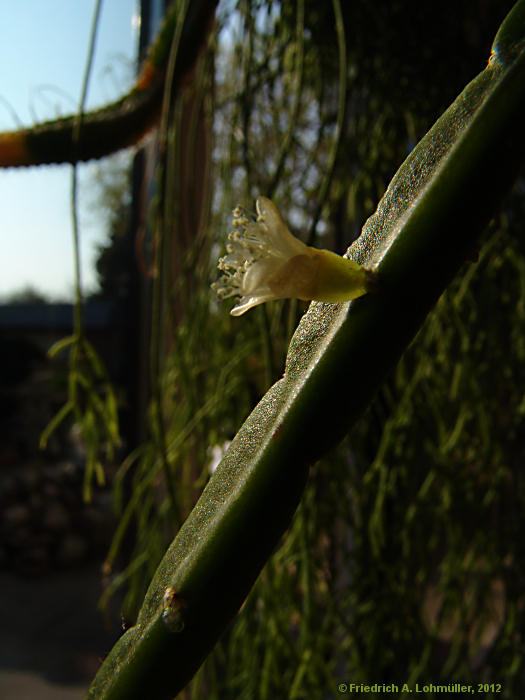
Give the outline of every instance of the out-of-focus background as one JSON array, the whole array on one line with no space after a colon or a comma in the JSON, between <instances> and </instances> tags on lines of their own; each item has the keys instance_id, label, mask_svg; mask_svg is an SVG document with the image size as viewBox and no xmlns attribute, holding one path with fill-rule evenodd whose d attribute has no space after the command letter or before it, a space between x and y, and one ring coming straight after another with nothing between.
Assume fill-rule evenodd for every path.
<instances>
[{"instance_id":1,"label":"out-of-focus background","mask_svg":"<svg viewBox=\"0 0 525 700\"><path fill-rule=\"evenodd\" d=\"M36 700L81 698L102 659L121 632L119 608L105 615L98 609L102 588L101 568L115 528L109 484L97 490L89 504L84 502L82 491L85 457L82 441L71 424L53 437L46 452L39 449L39 436L65 398L68 368L67 355L52 362L45 357L52 344L72 332L74 287L70 194L71 166L0 170L0 228L2 235L0 270L0 696L5 700L24 697ZM0 85L0 130L5 131L70 114L78 107L95 2L37 1L0 6L0 62L3 67ZM101 296L97 263L109 235L108 208L99 198L103 173L129 170L131 152L106 161L80 166L81 273L86 295L85 332L117 379L123 332L116 309L119 299ZM90 110L120 98L133 84L137 68L142 7L134 0L103 3L87 105ZM144 3L153 23L161 19L160 5L154 10Z\"/></svg>"}]
</instances>

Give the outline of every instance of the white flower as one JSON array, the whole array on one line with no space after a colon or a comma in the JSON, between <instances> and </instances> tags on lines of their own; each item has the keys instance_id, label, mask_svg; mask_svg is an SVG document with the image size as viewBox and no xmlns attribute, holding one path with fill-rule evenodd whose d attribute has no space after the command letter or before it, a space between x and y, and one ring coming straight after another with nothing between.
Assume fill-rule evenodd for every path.
<instances>
[{"instance_id":1,"label":"white flower","mask_svg":"<svg viewBox=\"0 0 525 700\"><path fill-rule=\"evenodd\" d=\"M316 249L308 246L291 234L274 204L266 197L259 197L256 203L257 220L250 219L240 206L233 211L233 230L228 236L227 255L219 260L218 266L224 275L212 285L221 300L235 295L241 297L230 313L235 316L240 315L254 306L270 300L294 297L304 300L315 300L331 302L346 301L365 294L373 285L373 273L363 268L353 261L326 250Z\"/></svg>"}]
</instances>

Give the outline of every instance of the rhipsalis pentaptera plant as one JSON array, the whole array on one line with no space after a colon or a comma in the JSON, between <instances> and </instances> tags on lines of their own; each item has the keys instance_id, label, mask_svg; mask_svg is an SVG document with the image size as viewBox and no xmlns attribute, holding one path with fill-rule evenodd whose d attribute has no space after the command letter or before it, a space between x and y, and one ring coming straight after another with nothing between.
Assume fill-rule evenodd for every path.
<instances>
[{"instance_id":1,"label":"rhipsalis pentaptera plant","mask_svg":"<svg viewBox=\"0 0 525 700\"><path fill-rule=\"evenodd\" d=\"M285 369L241 427L156 571L136 622L110 651L87 696L107 700L171 698L187 684L236 614L304 498L289 536L301 541L302 554L271 564L264 577L300 599L300 610L285 616L280 599L248 598L252 624L267 632L249 671L224 663L219 674L235 697L303 697L320 677L319 695L334 694L328 684L341 665L317 641L330 636L352 660L352 673L363 681L390 680L403 650L408 683L426 673L433 650L442 653L448 628L460 629L439 672L448 678L468 668L486 628L476 621L466 630L466 611L479 609L469 598L458 614L447 616L447 604L432 606L441 594L430 565L423 573L406 565L417 546L439 559L435 521L430 521L428 542L416 542L412 525L440 502L450 556L439 572L439 583L459 599L464 591L451 561L478 581L467 592L476 599L487 591L502 614L489 621L502 639L501 666L519 688L520 654L513 648L522 608L515 566L521 551L510 547L512 525L502 527L502 569L510 571L507 600L491 569L493 552L473 536L467 544L453 537L459 510L501 516L489 510L497 490L523 491L517 474L499 468L484 474L479 465L492 449L487 430L480 431L481 450L465 449L461 472L448 473L456 462L464 427L476 420L484 427L483 412L464 404L450 427L429 389L428 367L444 365L443 350L453 344L452 327L466 353L470 342L454 303L443 297L425 340L430 359L413 370L408 359L384 390L375 414L384 427L371 467L352 489L336 489L340 475L328 471L321 489L304 491L313 463L342 438L366 408L463 262L476 256L482 230L496 213L522 162L525 107L525 2L519 0L498 31L486 68L470 82L401 165L373 214L383 180L392 175L384 163L394 148L397 166L416 141L417 107L435 99L435 86L427 79L417 86L404 76L407 107L394 111L398 62L380 49L382 25L397 19L398 6L370 14L370 3L263 3L245 0L237 5L242 33L230 57L240 74L223 75L217 98L217 142L231 156L216 164L218 199L250 205L258 197L260 220L235 212L237 234L220 253L223 277L216 285L223 297L241 296L236 314L267 301L284 298L314 299L290 341ZM197 385L204 395L215 382L215 395L182 423L177 435L159 430L155 437L165 449L164 461L152 453L142 462L126 516L137 512L143 552L132 565L138 568L162 535L149 530L145 510L178 515L173 463L193 434L213 414L222 425L210 427L210 441L225 447L228 421L249 392L245 385L228 382L229 362L259 367L257 352L246 342L244 354L229 358L217 344L210 373L202 366L188 368L191 359L205 357L200 328L212 317L225 343L235 344L255 317L263 328L265 368L249 388L252 394L266 381L277 378L275 319L292 329L298 304L258 308L242 319L224 320L206 281L198 286L190 275L205 248L202 237L192 238L190 198L204 179L197 166L206 161L199 128L173 129L184 122L184 110L175 105L179 121L165 119L161 218L154 274L161 276L169 258L178 264L177 286L166 284L156 306L155 318L184 318L166 344L174 344L179 363L166 363L154 415L165 420L167 400L173 424L183 415L182 400L193 403ZM176 3L132 93L116 105L83 118L77 142L72 137L74 118L0 136L0 166L91 159L135 141L172 105L213 18L216 2ZM419 467L424 472L433 452L434 462L415 487L413 502L403 509L396 505L405 473L384 461L403 441L409 411L403 411L405 401L433 416L421 440ZM311 533L329 490L356 528L344 536L345 554L354 558L336 582L325 569L311 572L314 555L329 563L341 556L325 533ZM320 253L322 233L334 228L334 247L342 253L342 232L368 217L361 234L341 259ZM472 474L491 481L476 512L469 491L454 512L453 485L469 483ZM453 401L462 393L477 401L476 382L459 363L446 390ZM429 602L422 616L430 632L414 657L415 600L426 584ZM522 258L496 251L498 241L482 245L480 267L491 257L514 266L518 280L523 279ZM351 623L323 630L324 619L335 620L343 586L350 591ZM414 32L417 62L428 58L434 7L420 33ZM188 232L188 255L167 255L165 231ZM524 406L518 402L513 423L506 414L511 404L497 393L500 431L518 424ZM302 632L320 598L326 604L313 638ZM469 296L465 280L458 285L457 299L490 307L494 300ZM386 591L399 606L401 621L396 627L385 614ZM236 629L231 634L232 658L248 658ZM444 67L448 44L438 36L433 61ZM402 121L406 131L398 152L390 135ZM391 630L394 641L380 658L376 646ZM198 156L189 164L182 142L191 141ZM205 300L200 307L181 308L191 294ZM355 475L358 459L352 453L342 467ZM375 121L367 121L376 101L386 106ZM366 31L346 35L357 19L367 23ZM333 260L343 275L332 277L323 260ZM523 306L523 283L515 284L516 307ZM183 205L177 212L170 183L176 185ZM173 169L182 161L188 177L173 177ZM269 219L276 223L277 239L266 237ZM158 505L156 483L169 495ZM337 89L324 79L329 72L337 74ZM274 213L269 197L283 210L283 219ZM187 9L183 25L177 23L181 6ZM376 92L366 79L378 74ZM405 390L396 404L393 387ZM284 222L300 239L283 233ZM220 94L229 81L230 95ZM519 523L519 508L510 515Z\"/></svg>"},{"instance_id":2,"label":"rhipsalis pentaptera plant","mask_svg":"<svg viewBox=\"0 0 525 700\"><path fill-rule=\"evenodd\" d=\"M523 155L522 125L525 114L525 2L519 1L496 35L487 67L471 81L402 164L359 238L348 250L349 259L376 272L377 286L372 293L344 303L312 303L290 342L284 375L272 386L238 432L156 572L135 625L125 633L107 657L90 690L89 697L116 700L122 698L171 698L189 681L238 610L296 510L307 480L310 466L349 430L414 336L429 311L472 250L514 180ZM334 3L335 16L340 20L340 4Z\"/></svg>"}]
</instances>

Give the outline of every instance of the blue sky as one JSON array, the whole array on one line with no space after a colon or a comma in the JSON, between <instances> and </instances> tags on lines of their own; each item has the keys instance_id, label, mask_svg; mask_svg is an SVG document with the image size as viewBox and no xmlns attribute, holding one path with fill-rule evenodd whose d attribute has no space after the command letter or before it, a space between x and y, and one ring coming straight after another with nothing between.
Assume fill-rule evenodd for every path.
<instances>
[{"instance_id":1,"label":"blue sky","mask_svg":"<svg viewBox=\"0 0 525 700\"><path fill-rule=\"evenodd\" d=\"M74 112L79 100L95 0L19 0L0 5L0 132L18 128L11 111L15 112L19 121L25 126ZM28 285L54 299L71 298L73 287L73 264L71 238L70 190L71 166L41 166L32 168L0 170L0 299ZM104 0L88 99L88 108L94 108L116 99L128 90L133 79L138 33L136 0ZM105 239L104 218L93 204L93 190L90 184L95 164L81 166L80 218L82 247L82 280L87 292L96 286L94 267L96 245Z\"/></svg>"}]
</instances>

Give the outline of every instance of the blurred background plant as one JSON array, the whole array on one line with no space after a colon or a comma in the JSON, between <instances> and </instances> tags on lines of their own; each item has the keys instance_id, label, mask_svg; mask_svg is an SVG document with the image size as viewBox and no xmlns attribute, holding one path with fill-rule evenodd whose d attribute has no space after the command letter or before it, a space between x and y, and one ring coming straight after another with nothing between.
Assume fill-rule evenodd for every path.
<instances>
[{"instance_id":1,"label":"blurred background plant","mask_svg":"<svg viewBox=\"0 0 525 700\"><path fill-rule=\"evenodd\" d=\"M218 455L267 388L282 374L288 342L305 305L296 301L275 302L255 309L240 320L229 317L227 304L218 305L209 289L228 229L231 209L238 203L251 208L258 193L273 197L293 231L306 242L343 253L373 211L394 172L420 138L471 78L484 68L495 31L513 3L489 0L435 4L404 0L389 3L246 0L220 2L210 47L202 51L193 78L164 113L158 151L151 146L135 159L132 182L147 204L131 204L125 187L113 205L110 240L99 261L103 293L126 295L126 268L116 269L126 237L120 233L126 209L135 207L135 242L143 280L141 340L136 341L140 376L133 400L148 406L135 417L133 449L117 471L113 487L119 523L105 565L106 588L103 603L124 586L124 615L131 625L150 579L165 549L197 499ZM525 454L525 315L524 185L523 172L497 220L492 221L480 249L440 300L413 343L351 435L314 468L304 498L286 538L264 570L239 615L182 696L188 698L330 698L338 681L379 683L479 681L503 683L502 697L513 698L524 686L525 577L521 539L525 492L521 468Z\"/></svg>"}]
</instances>

